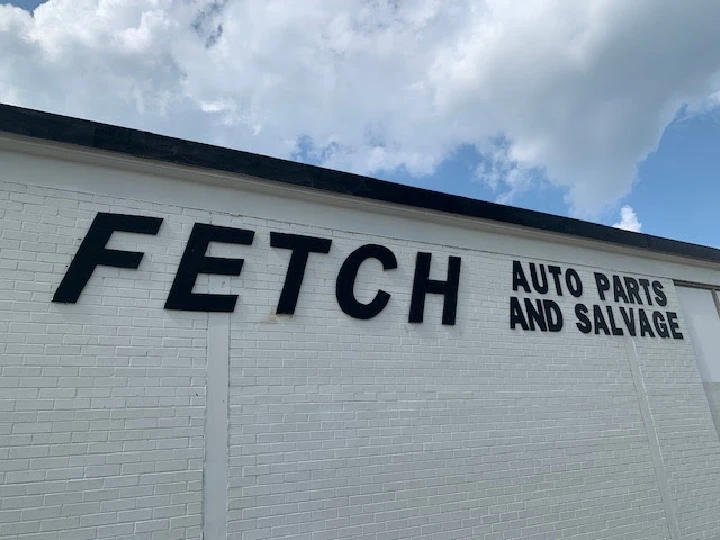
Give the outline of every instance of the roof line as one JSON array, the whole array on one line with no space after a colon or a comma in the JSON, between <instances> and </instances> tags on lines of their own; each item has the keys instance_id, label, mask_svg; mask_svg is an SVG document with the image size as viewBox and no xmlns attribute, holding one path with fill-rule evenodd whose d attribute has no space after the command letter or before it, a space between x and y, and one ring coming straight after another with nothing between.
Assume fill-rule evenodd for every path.
<instances>
[{"instance_id":1,"label":"roof line","mask_svg":"<svg viewBox=\"0 0 720 540\"><path fill-rule=\"evenodd\" d=\"M132 157L192 167L245 175L283 184L320 190L334 193L498 222L543 231L710 262L720 263L720 250L704 246L641 233L635 233L581 220L414 187L324 168L172 137L14 106L0 104L0 132L127 155Z\"/></svg>"}]
</instances>

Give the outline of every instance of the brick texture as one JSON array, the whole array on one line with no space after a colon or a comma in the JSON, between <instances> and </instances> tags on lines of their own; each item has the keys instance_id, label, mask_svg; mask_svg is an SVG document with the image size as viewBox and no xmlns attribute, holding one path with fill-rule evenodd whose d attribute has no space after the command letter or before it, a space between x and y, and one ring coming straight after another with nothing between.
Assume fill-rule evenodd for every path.
<instances>
[{"instance_id":1,"label":"brick texture","mask_svg":"<svg viewBox=\"0 0 720 540\"><path fill-rule=\"evenodd\" d=\"M129 203L125 211L169 217L162 242L140 235L114 235L108 248L146 251L141 270L134 272L105 268L95 274L78 303L70 307L50 303L53 292L97 211L123 212L124 203L100 196L12 184L0 185L0 358L0 537L34 540L74 540L103 538L144 540L200 538L201 531L202 479L204 448L205 358L207 317L184 313L164 314L160 308L196 214L151 203Z\"/></svg>"},{"instance_id":2,"label":"brick texture","mask_svg":"<svg viewBox=\"0 0 720 540\"><path fill-rule=\"evenodd\" d=\"M212 212L180 206L6 182L0 182L0 411L0 538L43 540L123 539L172 540L202 538L203 489L227 490L228 539L326 539L635 540L672 538L649 436L655 436L682 540L720 538L720 446L689 340L636 339L637 358L628 355L624 338L581 334L573 326L573 298L559 297L567 327L558 334L510 330L508 320L513 256L453 246L405 241L396 234L377 236L349 232L351 221L327 228ZM240 277L201 277L196 292L232 292L241 296L230 320L227 486L203 486L207 314L163 311L163 305L192 226L195 221L255 230L253 246L212 246L212 254L246 259ZM116 233L108 247L146 252L139 270L97 269L76 305L53 305L50 298L97 211L161 216L165 220L157 237ZM369 301L380 287L392 295L387 308L373 320L357 321L342 313L335 298L335 278L345 256L366 242L382 244L397 254L398 269L384 272L376 260L363 263L354 291L360 301ZM423 324L407 323L416 252L432 252L431 278L444 279L450 255L462 257L457 325L441 325L442 298L428 295ZM275 315L290 253L269 247L270 230L332 238L330 254L310 254L295 316ZM600 302L591 285L593 268L573 264L575 248L559 247L547 259L576 268L586 285L585 303ZM662 279L672 309L679 312L670 275ZM644 422L639 399L647 400L653 425ZM639 391L630 370L636 361L644 385Z\"/></svg>"}]
</instances>

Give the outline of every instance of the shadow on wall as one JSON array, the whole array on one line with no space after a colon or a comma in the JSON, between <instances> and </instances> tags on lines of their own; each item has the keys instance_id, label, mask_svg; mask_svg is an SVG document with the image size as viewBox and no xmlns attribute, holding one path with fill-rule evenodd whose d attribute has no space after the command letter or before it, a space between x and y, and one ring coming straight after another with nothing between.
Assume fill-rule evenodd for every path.
<instances>
[{"instance_id":1,"label":"shadow on wall","mask_svg":"<svg viewBox=\"0 0 720 540\"><path fill-rule=\"evenodd\" d=\"M683 310L686 324L690 332L695 353L705 392L718 436L720 437L720 294L715 290L685 287L677 287L678 296Z\"/></svg>"}]
</instances>

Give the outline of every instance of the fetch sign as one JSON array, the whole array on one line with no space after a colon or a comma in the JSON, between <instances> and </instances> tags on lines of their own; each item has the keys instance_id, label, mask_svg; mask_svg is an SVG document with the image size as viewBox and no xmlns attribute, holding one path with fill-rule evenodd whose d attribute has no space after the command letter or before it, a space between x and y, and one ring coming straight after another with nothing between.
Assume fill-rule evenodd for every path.
<instances>
[{"instance_id":1,"label":"fetch sign","mask_svg":"<svg viewBox=\"0 0 720 540\"><path fill-rule=\"evenodd\" d=\"M206 255L210 242L244 245L252 245L254 238L254 231L232 227L195 223L188 240L165 304L165 309L198 312L234 312L238 295L200 294L192 292L199 274L239 276L243 267L244 259L211 257ZM107 243L114 232L157 235L164 218L98 212L53 297L53 303L76 303L95 269L99 265L119 268L138 269L144 253L106 249ZM370 319L380 314L389 302L390 294L380 289L369 303L361 303L354 295L354 285L361 264L368 259L377 259L385 271L395 270L398 266L395 254L385 246L374 244L365 244L352 252L342 263L336 281L336 299L343 312L356 319ZM444 296L442 319L443 325L454 325L456 321L460 268L460 257L449 256L447 281L429 279L432 253L417 252L408 323L423 323L426 294L435 294ZM327 254L330 250L332 240L313 236L270 232L270 247L291 251L287 272L276 310L277 314L294 314L310 253Z\"/></svg>"},{"instance_id":2,"label":"fetch sign","mask_svg":"<svg viewBox=\"0 0 720 540\"><path fill-rule=\"evenodd\" d=\"M667 305L667 297L660 282L594 273L594 284L600 299L625 303L615 311L615 306L577 303L574 309L577 330L585 334L623 335L683 339L682 333L678 330L677 313L655 309ZM233 227L194 223L164 306L168 310L233 313L239 296L226 294L201 294L192 292L199 274L240 276L244 259L211 257L206 254L211 242L251 246L254 240L254 231ZM164 218L100 212L96 215L54 295L52 303L75 304L96 268L102 266L137 270L143 258L144 253L107 249L107 243L114 232L157 235ZM364 320L380 315L390 301L390 294L380 289L369 303L362 303L354 296L354 286L361 264L368 259L377 259L385 272L398 268L397 258L389 248L378 244L365 244L356 249L343 261L336 279L336 299L342 311L353 318ZM425 299L429 293L443 296L442 324L455 326L460 278L461 258L449 255L446 280L429 279L432 253L417 252L408 319L409 323L423 323ZM333 240L312 236L270 231L270 247L291 251L287 272L276 310L277 314L294 314L310 254L328 254ZM576 270L552 265L529 263L527 270L520 261L513 261L512 288L515 293L582 297L585 286ZM553 299L510 296L510 328L527 331L560 332L564 327L565 317L558 303Z\"/></svg>"}]
</instances>

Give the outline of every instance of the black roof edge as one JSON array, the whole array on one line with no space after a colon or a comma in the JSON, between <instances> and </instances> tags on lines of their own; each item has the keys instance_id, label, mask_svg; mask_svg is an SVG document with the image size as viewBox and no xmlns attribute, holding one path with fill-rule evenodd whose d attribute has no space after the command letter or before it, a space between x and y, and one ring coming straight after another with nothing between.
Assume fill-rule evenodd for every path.
<instances>
[{"instance_id":1,"label":"black roof edge","mask_svg":"<svg viewBox=\"0 0 720 540\"><path fill-rule=\"evenodd\" d=\"M252 153L225 148L127 128L30 109L0 103L0 132L128 155L133 157L192 167L245 175L280 183L469 217L477 218L590 240L716 263L720 263L720 250L704 246L641 233L634 233L595 223L414 187Z\"/></svg>"}]
</instances>

